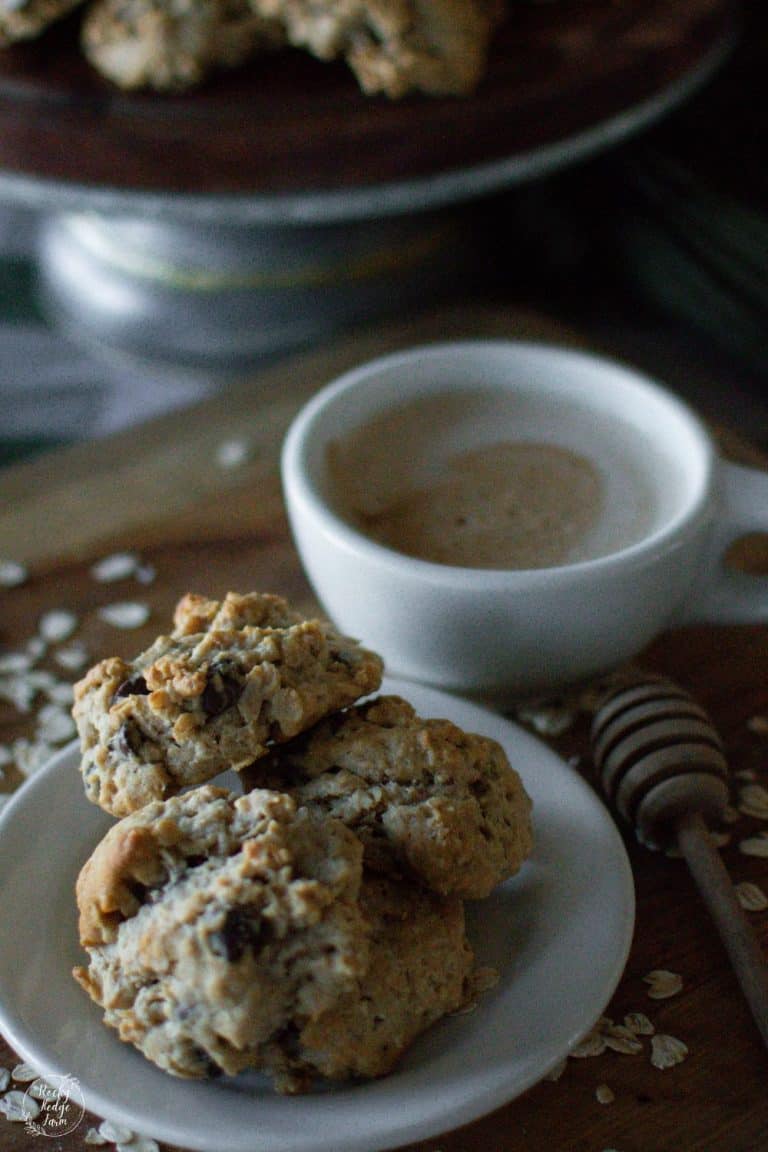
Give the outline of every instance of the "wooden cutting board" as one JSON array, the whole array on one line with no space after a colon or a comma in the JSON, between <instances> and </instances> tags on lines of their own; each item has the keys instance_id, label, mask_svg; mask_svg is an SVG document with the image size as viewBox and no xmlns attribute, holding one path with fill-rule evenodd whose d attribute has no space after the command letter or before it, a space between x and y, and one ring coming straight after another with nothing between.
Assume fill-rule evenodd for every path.
<instances>
[{"instance_id":1,"label":"wooden cutting board","mask_svg":"<svg viewBox=\"0 0 768 1152\"><path fill-rule=\"evenodd\" d=\"M280 439L301 402L338 372L370 356L419 341L478 335L581 341L581 337L538 315L508 311L495 313L462 309L385 330L360 331L340 342L281 363L212 397L207 402L96 443L79 445L0 472L0 558L27 561L31 577L22 587L0 591L0 649L15 649L34 633L42 612L61 607L78 615L77 634L94 657L135 652L166 626L175 600L189 588L219 595L229 588L275 590L310 608L314 602L291 543L282 505L277 467ZM422 1152L602 1152L764 1152L768 1147L768 1058L683 863L649 853L627 837L638 896L637 928L626 971L607 1013L619 1022L629 1011L645 1011L659 1031L684 1039L690 1053L683 1064L662 1072L651 1066L647 1051L636 1057L609 1051L590 1059L570 1060L558 1082L545 1081L518 1100L458 1132L444 1134L419 1146ZM640 663L675 677L708 708L724 739L733 771L751 770L768 786L768 737L753 718L768 717L768 627L689 629L660 637ZM144 586L131 581L110 585L97 584L88 571L93 560L121 549L134 549L157 570L155 582ZM744 856L737 843L765 824L741 815L723 856L735 880L759 882L768 892L768 860ZM146 626L134 632L116 630L96 619L97 606L124 598L146 601L153 612ZM586 775L588 716L582 712L551 744L565 757L579 756ZM683 992L666 1001L649 1000L643 976L660 967L683 975ZM0 1147L10 1152L43 1152L42 1138L0 1118ZM0 743L32 732L33 720L0 701ZM242 439L250 448L247 462L227 470L217 463L217 448L229 439ZM56 1144L57 1152L84 1152L88 1120ZM725 432L730 451L756 462L760 455ZM753 914L755 930L768 948L768 912ZM13 1067L15 1055L0 1041L0 1066ZM615 1097L611 1103L598 1103L596 1089L606 1083ZM759 547L746 546L747 562L763 565ZM4 788L11 788L19 779L9 770ZM3 922L1 939L14 928Z\"/></svg>"}]
</instances>

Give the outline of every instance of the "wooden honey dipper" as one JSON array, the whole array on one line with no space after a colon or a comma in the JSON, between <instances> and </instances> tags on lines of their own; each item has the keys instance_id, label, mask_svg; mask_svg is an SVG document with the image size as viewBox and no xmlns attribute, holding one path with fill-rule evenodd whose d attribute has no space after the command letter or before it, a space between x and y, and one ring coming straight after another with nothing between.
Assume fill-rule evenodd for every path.
<instances>
[{"instance_id":1,"label":"wooden honey dipper","mask_svg":"<svg viewBox=\"0 0 768 1152\"><path fill-rule=\"evenodd\" d=\"M728 770L722 743L707 714L679 687L663 677L649 677L610 692L597 707L591 733L593 757L605 795L624 819L634 826L641 841L653 849L676 845L682 854L719 933L764 1041L768 1046L768 965L734 890L732 882L709 833L709 825L720 821L729 799Z\"/></svg>"}]
</instances>

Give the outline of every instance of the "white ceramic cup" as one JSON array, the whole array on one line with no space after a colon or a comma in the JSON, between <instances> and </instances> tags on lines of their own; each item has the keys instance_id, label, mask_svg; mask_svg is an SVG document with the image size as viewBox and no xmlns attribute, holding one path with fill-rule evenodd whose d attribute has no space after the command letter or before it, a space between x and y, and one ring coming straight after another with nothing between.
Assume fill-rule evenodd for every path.
<instances>
[{"instance_id":1,"label":"white ceramic cup","mask_svg":"<svg viewBox=\"0 0 768 1152\"><path fill-rule=\"evenodd\" d=\"M303 407L290 427L282 449L282 478L289 520L302 563L323 608L340 629L381 653L389 673L459 692L496 699L548 691L588 679L635 657L664 627L685 621L742 622L768 618L768 580L726 570L722 559L729 543L748 532L768 531L768 475L720 459L705 426L681 400L646 377L615 362L580 352L541 344L473 340L415 348L366 363L326 386ZM506 570L459 567L414 558L377 543L357 528L335 500L328 472L328 446L358 427L421 396L479 389L504 396L504 411L497 420L467 421L458 432L466 449L504 438L549 441L591 456L593 427L616 428L647 451L649 477L659 486L660 512L645 535L608 555L556 567ZM408 462L403 442L391 444L391 467L394 473ZM521 420L509 422L509 398L520 405ZM423 453L433 452L431 430L424 430Z\"/></svg>"}]
</instances>

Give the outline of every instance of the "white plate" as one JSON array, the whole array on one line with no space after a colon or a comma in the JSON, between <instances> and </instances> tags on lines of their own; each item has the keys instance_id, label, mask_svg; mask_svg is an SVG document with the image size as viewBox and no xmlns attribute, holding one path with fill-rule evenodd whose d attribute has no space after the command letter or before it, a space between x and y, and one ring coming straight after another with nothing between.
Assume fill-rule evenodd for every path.
<instances>
[{"instance_id":1,"label":"white plate","mask_svg":"<svg viewBox=\"0 0 768 1152\"><path fill-rule=\"evenodd\" d=\"M0 818L0 903L4 935L0 955L0 1029L17 1052L44 1073L75 1077L90 1111L163 1140L206 1152L366 1152L424 1139L470 1121L523 1093L561 1060L602 1013L623 971L634 928L634 892L629 863L614 824L587 784L547 747L510 722L469 702L415 685L388 681L384 688L407 697L422 715L447 717L464 728L500 740L534 802L535 851L519 875L498 888L489 899L468 907L469 931L479 962L500 969L500 983L483 997L475 1012L445 1019L418 1040L396 1072L382 1080L295 1097L280 1097L257 1075L206 1082L181 1081L160 1071L100 1023L100 1011L75 984L69 970L83 959L77 937L73 889L78 871L111 820L84 799L74 746L66 749L19 791Z\"/></svg>"}]
</instances>

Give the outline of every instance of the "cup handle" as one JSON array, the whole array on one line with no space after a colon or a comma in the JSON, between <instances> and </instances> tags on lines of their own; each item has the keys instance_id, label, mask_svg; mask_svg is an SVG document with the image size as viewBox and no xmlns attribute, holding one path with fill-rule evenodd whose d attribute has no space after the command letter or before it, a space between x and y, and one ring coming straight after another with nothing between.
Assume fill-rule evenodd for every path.
<instances>
[{"instance_id":1,"label":"cup handle","mask_svg":"<svg viewBox=\"0 0 768 1152\"><path fill-rule=\"evenodd\" d=\"M724 561L726 551L733 542L746 534L768 532L768 473L720 460L720 505L709 548L704 560L704 579L692 590L691 601L681 610L677 623L753 623L768 620L768 576L747 574L727 570Z\"/></svg>"}]
</instances>

